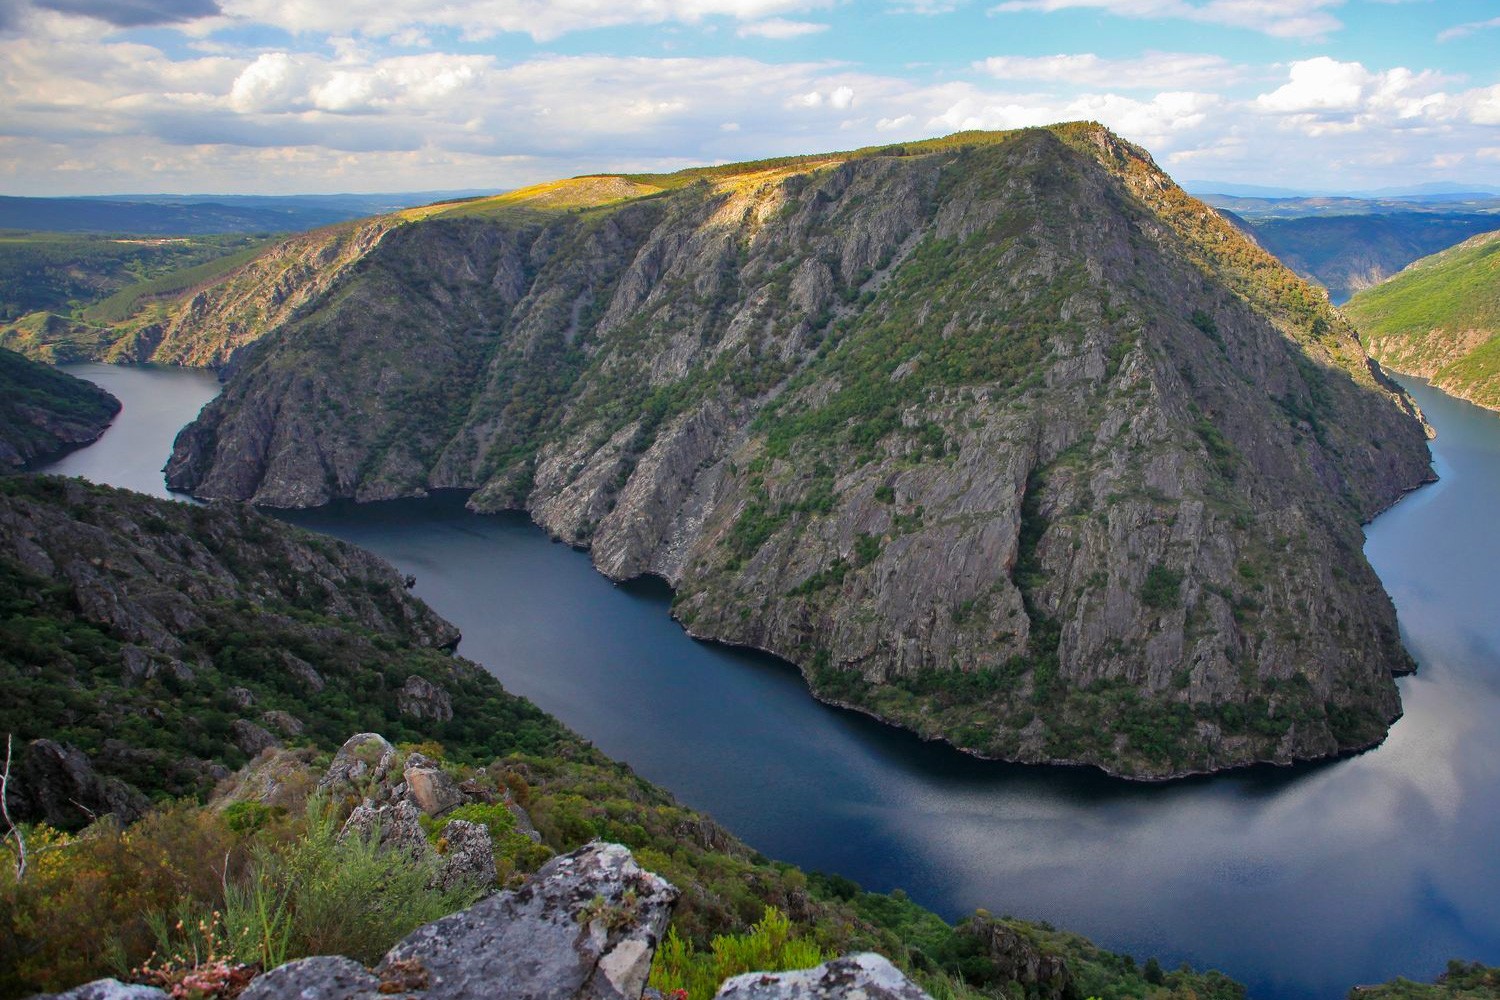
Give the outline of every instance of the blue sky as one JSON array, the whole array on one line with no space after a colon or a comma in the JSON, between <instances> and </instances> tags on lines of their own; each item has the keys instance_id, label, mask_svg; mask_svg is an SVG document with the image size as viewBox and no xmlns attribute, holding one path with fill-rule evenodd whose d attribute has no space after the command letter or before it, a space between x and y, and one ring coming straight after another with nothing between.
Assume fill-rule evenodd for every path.
<instances>
[{"instance_id":1,"label":"blue sky","mask_svg":"<svg viewBox=\"0 0 1500 1000\"><path fill-rule=\"evenodd\" d=\"M1488 0L592 0L0 0L0 192L11 194L162 192L270 193L504 188L584 172L657 169L908 140L970 128L1010 128L1078 118L1097 119L1147 148L1177 178L1341 191L1449 180L1500 188L1500 4Z\"/></svg>"}]
</instances>

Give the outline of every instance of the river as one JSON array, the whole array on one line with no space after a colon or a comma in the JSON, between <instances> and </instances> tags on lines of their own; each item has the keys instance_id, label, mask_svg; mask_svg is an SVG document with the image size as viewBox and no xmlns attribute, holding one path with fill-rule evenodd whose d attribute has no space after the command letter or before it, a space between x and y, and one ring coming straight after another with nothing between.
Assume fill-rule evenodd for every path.
<instances>
[{"instance_id":1,"label":"river","mask_svg":"<svg viewBox=\"0 0 1500 1000\"><path fill-rule=\"evenodd\" d=\"M1440 481L1413 494L1368 527L1366 551L1397 605L1404 637L1421 670L1400 683L1406 713L1383 746L1350 760L1292 769L1263 768L1160 786L1131 784L1083 770L1031 768L980 762L811 699L795 670L772 658L692 641L667 617L669 594L659 582L616 587L593 571L586 556L553 542L520 515L480 516L465 512L460 495L288 513L286 520L365 545L417 577L416 592L465 633L460 651L646 777L709 813L767 855L847 876L874 890L897 888L952 919L979 907L1073 929L1114 950L1223 970L1263 998L1342 997L1350 986L1400 976L1430 980L1453 956L1500 964L1500 849L1500 533L1495 514L1500 488L1500 416L1406 380L1440 435L1432 446ZM49 469L165 495L158 472L175 432L215 390L201 373L74 364L123 400L126 409L100 441Z\"/></svg>"}]
</instances>

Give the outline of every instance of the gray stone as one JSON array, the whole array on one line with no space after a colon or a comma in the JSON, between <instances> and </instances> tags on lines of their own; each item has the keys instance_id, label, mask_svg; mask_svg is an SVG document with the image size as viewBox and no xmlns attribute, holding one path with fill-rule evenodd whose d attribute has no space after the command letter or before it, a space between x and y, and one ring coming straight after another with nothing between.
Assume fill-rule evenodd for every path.
<instances>
[{"instance_id":1,"label":"gray stone","mask_svg":"<svg viewBox=\"0 0 1500 1000\"><path fill-rule=\"evenodd\" d=\"M446 722L451 720L453 716L451 697L443 688L417 675L410 675L397 695L398 708L404 714L415 718Z\"/></svg>"},{"instance_id":2,"label":"gray stone","mask_svg":"<svg viewBox=\"0 0 1500 1000\"><path fill-rule=\"evenodd\" d=\"M431 856L433 851L420 824L420 814L412 804L406 801L399 801L393 804L376 806L365 803L357 806L349 816L340 832L340 840L350 837L365 839L376 838L383 849L400 851L418 859Z\"/></svg>"},{"instance_id":3,"label":"gray stone","mask_svg":"<svg viewBox=\"0 0 1500 1000\"><path fill-rule=\"evenodd\" d=\"M493 889L497 879L493 840L486 826L463 820L454 820L443 829L437 847L442 860L435 883L444 890L466 886L484 889Z\"/></svg>"},{"instance_id":4,"label":"gray stone","mask_svg":"<svg viewBox=\"0 0 1500 1000\"><path fill-rule=\"evenodd\" d=\"M679 893L662 878L641 869L624 846L597 842L548 862L523 888L496 894L466 910L418 929L391 950L378 969L387 970L403 962L418 961L431 977L424 1000L470 1000L477 997L584 998L603 1000L640 1000L654 953Z\"/></svg>"},{"instance_id":5,"label":"gray stone","mask_svg":"<svg viewBox=\"0 0 1500 1000\"><path fill-rule=\"evenodd\" d=\"M253 757L266 749L278 747L280 743L274 736L261 726L244 719L236 719L230 726L230 738L241 751Z\"/></svg>"},{"instance_id":6,"label":"gray stone","mask_svg":"<svg viewBox=\"0 0 1500 1000\"><path fill-rule=\"evenodd\" d=\"M154 987L123 983L111 977L90 982L63 993L40 995L31 1000L167 1000L168 994Z\"/></svg>"},{"instance_id":7,"label":"gray stone","mask_svg":"<svg viewBox=\"0 0 1500 1000\"><path fill-rule=\"evenodd\" d=\"M350 737L337 752L327 772L318 784L319 790L339 791L362 790L385 779L391 772L397 757L394 747L379 734L361 733Z\"/></svg>"},{"instance_id":8,"label":"gray stone","mask_svg":"<svg viewBox=\"0 0 1500 1000\"><path fill-rule=\"evenodd\" d=\"M319 672L310 664L292 654L283 652L282 659L289 673L295 678L311 693L321 692L326 686L326 682Z\"/></svg>"},{"instance_id":9,"label":"gray stone","mask_svg":"<svg viewBox=\"0 0 1500 1000\"><path fill-rule=\"evenodd\" d=\"M838 997L853 1000L932 1000L926 993L908 979L884 957L874 953L861 953L834 960L812 969L777 973L747 973L727 980L716 995L716 1000L833 1000Z\"/></svg>"},{"instance_id":10,"label":"gray stone","mask_svg":"<svg viewBox=\"0 0 1500 1000\"><path fill-rule=\"evenodd\" d=\"M272 710L262 714L262 723L280 732L285 736L292 737L300 735L304 732L305 726L299 719L287 712L280 710Z\"/></svg>"},{"instance_id":11,"label":"gray stone","mask_svg":"<svg viewBox=\"0 0 1500 1000\"><path fill-rule=\"evenodd\" d=\"M253 693L246 688L239 686L227 688L226 696L234 707L241 710L251 707L256 702Z\"/></svg>"},{"instance_id":12,"label":"gray stone","mask_svg":"<svg viewBox=\"0 0 1500 1000\"><path fill-rule=\"evenodd\" d=\"M321 956L302 959L287 963L256 978L240 996L240 1000L370 1000L380 997L381 980L353 960L342 957Z\"/></svg>"}]
</instances>

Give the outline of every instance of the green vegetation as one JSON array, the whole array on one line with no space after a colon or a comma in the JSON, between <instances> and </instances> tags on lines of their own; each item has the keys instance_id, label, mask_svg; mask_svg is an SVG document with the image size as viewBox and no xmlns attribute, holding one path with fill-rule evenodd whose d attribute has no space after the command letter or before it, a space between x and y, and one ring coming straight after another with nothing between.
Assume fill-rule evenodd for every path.
<instances>
[{"instance_id":1,"label":"green vegetation","mask_svg":"<svg viewBox=\"0 0 1500 1000\"><path fill-rule=\"evenodd\" d=\"M724 980L748 972L775 972L811 968L835 956L823 951L814 940L794 934L790 919L774 907L766 907L763 917L745 933L714 936L708 952L700 952L672 927L660 945L652 967L649 984L668 996L681 990L688 1000L711 1000Z\"/></svg>"},{"instance_id":2,"label":"green vegetation","mask_svg":"<svg viewBox=\"0 0 1500 1000\"><path fill-rule=\"evenodd\" d=\"M1344 302L1374 281L1393 275L1412 262L1500 225L1500 212L1486 213L1414 211L1394 204L1380 214L1346 214L1301 218L1271 218L1252 221L1255 237L1291 269L1327 287L1334 302Z\"/></svg>"},{"instance_id":3,"label":"green vegetation","mask_svg":"<svg viewBox=\"0 0 1500 1000\"><path fill-rule=\"evenodd\" d=\"M1356 987L1350 991L1349 1000L1493 1000L1500 995L1500 968L1488 967L1481 964L1450 960L1447 970L1432 984L1418 983L1402 978L1377 986Z\"/></svg>"},{"instance_id":4,"label":"green vegetation","mask_svg":"<svg viewBox=\"0 0 1500 1000\"><path fill-rule=\"evenodd\" d=\"M261 253L267 244L263 241L251 241L242 249L234 250L198 264L182 266L123 288L108 297L83 309L78 317L87 322L104 325L123 322L131 318L151 299L164 298L190 289L213 280L251 261Z\"/></svg>"},{"instance_id":5,"label":"green vegetation","mask_svg":"<svg viewBox=\"0 0 1500 1000\"><path fill-rule=\"evenodd\" d=\"M1486 406L1500 409L1500 231L1484 234L1414 264L1391 279L1353 297L1344 310L1357 325L1372 355L1389 368L1430 378L1436 386Z\"/></svg>"},{"instance_id":6,"label":"green vegetation","mask_svg":"<svg viewBox=\"0 0 1500 1000\"><path fill-rule=\"evenodd\" d=\"M243 258L269 243L265 235L233 235L170 237L80 235L0 230L0 324L38 311L80 317L88 306L132 286L144 285L154 290L146 294L167 294L189 286L167 278L174 272L197 269L200 282L216 274L211 262L227 257ZM120 311L117 306L93 321L104 322Z\"/></svg>"},{"instance_id":7,"label":"green vegetation","mask_svg":"<svg viewBox=\"0 0 1500 1000\"><path fill-rule=\"evenodd\" d=\"M527 701L504 692L488 673L397 630L383 631L328 612L333 593L293 568L303 548L336 560L352 548L282 526L248 509L206 508L152 501L123 491L31 476L0 479L0 505L16 502L59 507L83 525L133 524L143 544L119 546L119 560L173 558L178 547L253 582L232 595L199 602L178 635L183 645L170 656L145 650L138 655L150 663L143 677L121 668L127 642L119 632L84 616L71 585L37 576L7 555L0 555L0 683L12 694L0 703L0 729L23 741L45 737L72 743L94 757L109 739L124 741L136 751L119 760L99 755L98 767L156 797L204 795L214 780L202 769L181 764L194 758L240 766L248 757L232 740L231 724L242 715L229 690L237 686L252 694L255 714L282 709L303 721L309 744L332 749L354 732L378 730L394 740L439 739L458 761L484 760L511 751L543 752L574 741L559 724ZM412 675L441 686L466 709L450 721L417 723L399 710L397 693ZM390 623L403 621L401 581L354 572L342 582L347 597L370 602Z\"/></svg>"},{"instance_id":8,"label":"green vegetation","mask_svg":"<svg viewBox=\"0 0 1500 1000\"><path fill-rule=\"evenodd\" d=\"M100 433L120 408L118 401L97 386L45 365L34 362L10 350L0 347L0 470L11 464L28 462L57 452L66 446L91 440Z\"/></svg>"}]
</instances>

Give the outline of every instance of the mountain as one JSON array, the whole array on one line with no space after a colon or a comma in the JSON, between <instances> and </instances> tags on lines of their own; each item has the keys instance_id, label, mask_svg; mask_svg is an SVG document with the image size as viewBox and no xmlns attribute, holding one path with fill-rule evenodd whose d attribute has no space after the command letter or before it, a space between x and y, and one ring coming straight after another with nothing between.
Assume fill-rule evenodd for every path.
<instances>
[{"instance_id":1,"label":"mountain","mask_svg":"<svg viewBox=\"0 0 1500 1000\"><path fill-rule=\"evenodd\" d=\"M100 436L120 409L119 401L95 385L31 360L15 352L0 347L0 471L11 471L93 441Z\"/></svg>"},{"instance_id":2,"label":"mountain","mask_svg":"<svg viewBox=\"0 0 1500 1000\"><path fill-rule=\"evenodd\" d=\"M657 574L677 589L674 614L693 635L771 651L799 665L817 694L988 757L1086 764L1142 779L1323 757L1378 743L1401 708L1391 674L1409 670L1390 603L1361 553L1360 524L1430 475L1423 425L1403 393L1372 369L1347 322L1315 291L1164 175L1144 152L1093 124L1076 124L656 175L580 177L485 200L413 211L293 239L97 350L108 356L224 366L226 389L180 436L168 472L174 488L288 507L470 488L475 509L521 508L616 580Z\"/></svg>"},{"instance_id":3,"label":"mountain","mask_svg":"<svg viewBox=\"0 0 1500 1000\"><path fill-rule=\"evenodd\" d=\"M1286 219L1264 219L1252 222L1256 239L1291 269L1326 286L1334 303L1341 303L1355 293L1380 283L1413 261L1500 226L1500 214L1410 212L1390 214L1348 215Z\"/></svg>"},{"instance_id":4,"label":"mountain","mask_svg":"<svg viewBox=\"0 0 1500 1000\"><path fill-rule=\"evenodd\" d=\"M282 233L300 231L440 200L474 196L485 192L468 191L354 195L237 196L233 195L127 195L107 197L67 197L45 198L0 196L0 229L79 233L124 233L138 235L194 235L232 233Z\"/></svg>"},{"instance_id":5,"label":"mountain","mask_svg":"<svg viewBox=\"0 0 1500 1000\"><path fill-rule=\"evenodd\" d=\"M349 942L337 929L352 925L375 956L412 928L411 896L422 893L428 871L408 872L334 841L344 816L366 795L365 814L393 821L386 834L411 833L400 854L458 854L457 820L497 830L488 875L520 878L550 857L600 839L624 842L683 892L672 918L677 964L690 966L717 934L749 932L770 905L796 934L842 950L880 950L934 991L957 1000L989 1000L1002 994L1061 1000L1077 997L1242 1000L1244 989L1218 973L1143 969L1070 933L981 912L954 928L901 893L873 894L838 876L816 875L764 858L719 825L608 758L473 664L447 652L457 631L411 595L392 566L356 547L290 527L238 504L192 506L53 476L0 477L0 729L16 737L6 799L16 820L47 819L53 829L25 826L33 867L19 880L8 835L0 852L0 997L22 997L129 969L205 973L183 988L213 994L212 965L239 947L238 961L295 958ZM223 926L256 871L278 889L265 927L277 946L262 952L249 932ZM171 923L186 913L215 949L174 961ZM435 813L467 802L429 826L410 803ZM308 802L325 771L323 803Z\"/></svg>"},{"instance_id":6,"label":"mountain","mask_svg":"<svg viewBox=\"0 0 1500 1000\"><path fill-rule=\"evenodd\" d=\"M1359 293L1343 309L1360 331L1369 353L1389 369L1427 378L1444 391L1488 407L1500 410L1500 228L1413 263L1390 280Z\"/></svg>"},{"instance_id":7,"label":"mountain","mask_svg":"<svg viewBox=\"0 0 1500 1000\"><path fill-rule=\"evenodd\" d=\"M1325 216L1376 216L1417 213L1446 215L1457 213L1500 214L1500 194L1480 191L1434 195L1280 195L1250 196L1225 193L1207 193L1201 197L1209 205L1238 213L1254 222L1270 219L1307 219Z\"/></svg>"}]
</instances>

